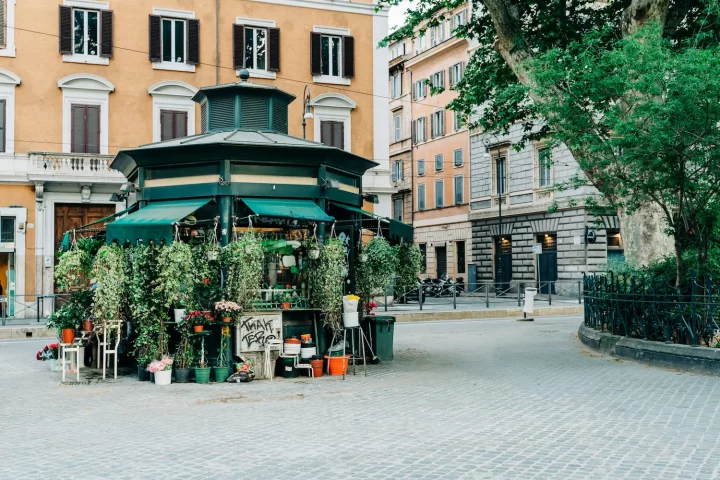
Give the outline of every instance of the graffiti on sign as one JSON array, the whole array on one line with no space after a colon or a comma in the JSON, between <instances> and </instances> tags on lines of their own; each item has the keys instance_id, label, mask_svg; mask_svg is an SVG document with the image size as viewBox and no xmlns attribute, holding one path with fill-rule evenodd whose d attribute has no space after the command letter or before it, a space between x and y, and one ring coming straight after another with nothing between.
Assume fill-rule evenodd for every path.
<instances>
[{"instance_id":1,"label":"graffiti on sign","mask_svg":"<svg viewBox=\"0 0 720 480\"><path fill-rule=\"evenodd\" d=\"M282 324L281 315L250 315L240 317L237 328L238 334L239 350L242 352L254 352L263 351L267 340L274 339L281 339L281 330Z\"/></svg>"}]
</instances>

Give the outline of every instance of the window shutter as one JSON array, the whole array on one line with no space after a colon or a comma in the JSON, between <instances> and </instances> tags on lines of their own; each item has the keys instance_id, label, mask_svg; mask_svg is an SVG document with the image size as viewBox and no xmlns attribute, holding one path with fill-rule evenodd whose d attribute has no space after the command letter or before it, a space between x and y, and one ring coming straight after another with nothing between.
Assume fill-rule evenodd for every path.
<instances>
[{"instance_id":1,"label":"window shutter","mask_svg":"<svg viewBox=\"0 0 720 480\"><path fill-rule=\"evenodd\" d=\"M326 144L324 145L332 146L332 127L331 122L321 122L321 143Z\"/></svg>"},{"instance_id":2,"label":"window shutter","mask_svg":"<svg viewBox=\"0 0 720 480\"><path fill-rule=\"evenodd\" d=\"M414 120L412 121L411 122L411 140L412 144L416 144L417 143L416 132L416 121Z\"/></svg>"},{"instance_id":3,"label":"window shutter","mask_svg":"<svg viewBox=\"0 0 720 480\"><path fill-rule=\"evenodd\" d=\"M441 136L445 134L445 110L442 110L439 114L439 136Z\"/></svg>"},{"instance_id":4,"label":"window shutter","mask_svg":"<svg viewBox=\"0 0 720 480\"><path fill-rule=\"evenodd\" d=\"M100 10L101 20L101 32L100 57L112 58L113 54L113 10Z\"/></svg>"},{"instance_id":5,"label":"window shutter","mask_svg":"<svg viewBox=\"0 0 720 480\"><path fill-rule=\"evenodd\" d=\"M354 78L354 38L351 36L344 36L342 41L343 53L343 78Z\"/></svg>"},{"instance_id":6,"label":"window shutter","mask_svg":"<svg viewBox=\"0 0 720 480\"><path fill-rule=\"evenodd\" d=\"M0 0L0 47L6 47L6 8L7 0Z\"/></svg>"},{"instance_id":7,"label":"window shutter","mask_svg":"<svg viewBox=\"0 0 720 480\"><path fill-rule=\"evenodd\" d=\"M187 132L188 112L176 112L175 117L175 130L176 138L187 137Z\"/></svg>"},{"instance_id":8,"label":"window shutter","mask_svg":"<svg viewBox=\"0 0 720 480\"><path fill-rule=\"evenodd\" d=\"M333 146L344 150L344 122L332 122L333 134Z\"/></svg>"},{"instance_id":9,"label":"window shutter","mask_svg":"<svg viewBox=\"0 0 720 480\"><path fill-rule=\"evenodd\" d=\"M452 66L448 69L448 73L449 85L452 86L453 86L455 82L454 80L453 73L453 66Z\"/></svg>"},{"instance_id":10,"label":"window shutter","mask_svg":"<svg viewBox=\"0 0 720 480\"><path fill-rule=\"evenodd\" d=\"M162 58L161 51L161 16L151 15L149 17L149 60L152 62L160 62Z\"/></svg>"},{"instance_id":11,"label":"window shutter","mask_svg":"<svg viewBox=\"0 0 720 480\"><path fill-rule=\"evenodd\" d=\"M167 111L163 110L160 115L160 119L161 127L160 125L161 133L161 141L169 140L173 138L172 132L173 124L173 115L171 111Z\"/></svg>"},{"instance_id":12,"label":"window shutter","mask_svg":"<svg viewBox=\"0 0 720 480\"><path fill-rule=\"evenodd\" d=\"M234 69L238 70L243 68L244 64L244 25L233 24L233 65Z\"/></svg>"},{"instance_id":13,"label":"window shutter","mask_svg":"<svg viewBox=\"0 0 720 480\"><path fill-rule=\"evenodd\" d=\"M2 99L4 100L0 100L0 152L6 152L6 100Z\"/></svg>"},{"instance_id":14,"label":"window shutter","mask_svg":"<svg viewBox=\"0 0 720 480\"><path fill-rule=\"evenodd\" d=\"M87 137L86 136L87 147L84 153L93 153L97 154L100 153L100 106L86 106L86 121Z\"/></svg>"},{"instance_id":15,"label":"window shutter","mask_svg":"<svg viewBox=\"0 0 720 480\"><path fill-rule=\"evenodd\" d=\"M72 54L73 38L73 30L72 7L64 6L59 6L59 50L61 54Z\"/></svg>"},{"instance_id":16,"label":"window shutter","mask_svg":"<svg viewBox=\"0 0 720 480\"><path fill-rule=\"evenodd\" d=\"M268 32L269 42L268 51L269 55L268 68L269 71L276 72L280 71L280 29L276 28L268 28Z\"/></svg>"},{"instance_id":17,"label":"window shutter","mask_svg":"<svg viewBox=\"0 0 720 480\"><path fill-rule=\"evenodd\" d=\"M422 95L423 97L427 96L427 84L424 79L422 81L421 79L422 91Z\"/></svg>"},{"instance_id":18,"label":"window shutter","mask_svg":"<svg viewBox=\"0 0 720 480\"><path fill-rule=\"evenodd\" d=\"M71 152L76 153L84 153L85 147L84 123L85 111L85 107L83 106L73 105L71 109Z\"/></svg>"},{"instance_id":19,"label":"window shutter","mask_svg":"<svg viewBox=\"0 0 720 480\"><path fill-rule=\"evenodd\" d=\"M313 32L311 34L311 75L321 75L322 69L321 44L321 34Z\"/></svg>"},{"instance_id":20,"label":"window shutter","mask_svg":"<svg viewBox=\"0 0 720 480\"><path fill-rule=\"evenodd\" d=\"M199 32L199 19L189 19L187 24L188 26L187 40L188 44L187 64L192 65L196 65L200 63L199 54L200 56L199 43L200 39Z\"/></svg>"}]
</instances>

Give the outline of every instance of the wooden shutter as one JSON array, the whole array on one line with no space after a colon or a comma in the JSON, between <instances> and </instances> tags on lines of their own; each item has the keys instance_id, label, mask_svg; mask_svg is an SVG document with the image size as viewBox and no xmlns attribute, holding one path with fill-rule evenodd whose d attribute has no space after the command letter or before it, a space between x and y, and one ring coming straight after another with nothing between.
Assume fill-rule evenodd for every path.
<instances>
[{"instance_id":1,"label":"wooden shutter","mask_svg":"<svg viewBox=\"0 0 720 480\"><path fill-rule=\"evenodd\" d=\"M321 75L322 69L321 42L321 34L313 32L311 34L311 75Z\"/></svg>"},{"instance_id":2,"label":"wooden shutter","mask_svg":"<svg viewBox=\"0 0 720 480\"><path fill-rule=\"evenodd\" d=\"M416 132L416 121L414 120L412 121L411 122L411 142L412 144L416 144L417 143Z\"/></svg>"},{"instance_id":3,"label":"wooden shutter","mask_svg":"<svg viewBox=\"0 0 720 480\"><path fill-rule=\"evenodd\" d=\"M342 44L343 52L343 78L354 78L354 38L351 36L343 36Z\"/></svg>"},{"instance_id":4,"label":"wooden shutter","mask_svg":"<svg viewBox=\"0 0 720 480\"><path fill-rule=\"evenodd\" d=\"M332 146L332 122L322 121L321 124L321 143L326 144L324 145Z\"/></svg>"},{"instance_id":5,"label":"wooden shutter","mask_svg":"<svg viewBox=\"0 0 720 480\"><path fill-rule=\"evenodd\" d=\"M0 152L6 152L6 100L2 99L4 100L0 100Z\"/></svg>"},{"instance_id":6,"label":"wooden shutter","mask_svg":"<svg viewBox=\"0 0 720 480\"><path fill-rule=\"evenodd\" d=\"M72 105L71 110L71 152L76 153L84 153L85 147L84 121L85 115L85 106L81 105Z\"/></svg>"},{"instance_id":7,"label":"wooden shutter","mask_svg":"<svg viewBox=\"0 0 720 480\"><path fill-rule=\"evenodd\" d=\"M186 137L187 133L188 113L186 112L175 112L175 132L176 138Z\"/></svg>"},{"instance_id":8,"label":"wooden shutter","mask_svg":"<svg viewBox=\"0 0 720 480\"><path fill-rule=\"evenodd\" d=\"M109 58L113 56L113 10L101 10L100 14L101 18L100 52L100 56Z\"/></svg>"},{"instance_id":9,"label":"wooden shutter","mask_svg":"<svg viewBox=\"0 0 720 480\"><path fill-rule=\"evenodd\" d=\"M161 16L151 15L149 17L149 60L152 62L159 62L162 60L161 47Z\"/></svg>"},{"instance_id":10,"label":"wooden shutter","mask_svg":"<svg viewBox=\"0 0 720 480\"><path fill-rule=\"evenodd\" d=\"M160 117L161 141L169 140L173 138L173 112L171 111L161 110Z\"/></svg>"},{"instance_id":11,"label":"wooden shutter","mask_svg":"<svg viewBox=\"0 0 720 480\"><path fill-rule=\"evenodd\" d=\"M454 85L456 81L453 76L453 72L454 66L450 66L452 67L449 67L448 72L449 85L452 86Z\"/></svg>"},{"instance_id":12,"label":"wooden shutter","mask_svg":"<svg viewBox=\"0 0 720 480\"><path fill-rule=\"evenodd\" d=\"M244 26L235 24L233 26L233 63L234 69L238 70L243 68L244 64Z\"/></svg>"},{"instance_id":13,"label":"wooden shutter","mask_svg":"<svg viewBox=\"0 0 720 480\"><path fill-rule=\"evenodd\" d=\"M72 7L64 6L59 6L59 50L61 54L72 54L73 48L73 28Z\"/></svg>"},{"instance_id":14,"label":"wooden shutter","mask_svg":"<svg viewBox=\"0 0 720 480\"><path fill-rule=\"evenodd\" d=\"M188 29L187 35L188 41L188 54L186 63L192 65L196 65L200 63L199 58L200 53L199 46L200 37L199 30L199 19L190 19L187 21Z\"/></svg>"},{"instance_id":15,"label":"wooden shutter","mask_svg":"<svg viewBox=\"0 0 720 480\"><path fill-rule=\"evenodd\" d=\"M0 0L0 47L6 47L6 19L7 17L6 12L6 8L7 0Z\"/></svg>"},{"instance_id":16,"label":"wooden shutter","mask_svg":"<svg viewBox=\"0 0 720 480\"><path fill-rule=\"evenodd\" d=\"M274 72L280 71L280 30L277 28L268 28L269 45L268 50L269 57L268 62L268 70Z\"/></svg>"},{"instance_id":17,"label":"wooden shutter","mask_svg":"<svg viewBox=\"0 0 720 480\"><path fill-rule=\"evenodd\" d=\"M344 122L333 122L333 146L344 150Z\"/></svg>"},{"instance_id":18,"label":"wooden shutter","mask_svg":"<svg viewBox=\"0 0 720 480\"><path fill-rule=\"evenodd\" d=\"M86 106L86 148L85 153L89 153L100 154L100 106Z\"/></svg>"}]
</instances>

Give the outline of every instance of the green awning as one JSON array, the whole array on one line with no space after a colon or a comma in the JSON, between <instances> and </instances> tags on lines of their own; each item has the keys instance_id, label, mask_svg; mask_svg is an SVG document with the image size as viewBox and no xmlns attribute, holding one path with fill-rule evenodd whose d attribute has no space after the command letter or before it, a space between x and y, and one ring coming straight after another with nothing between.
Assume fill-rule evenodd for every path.
<instances>
[{"instance_id":1,"label":"green awning","mask_svg":"<svg viewBox=\"0 0 720 480\"><path fill-rule=\"evenodd\" d=\"M128 241L133 244L140 240L146 243L153 240L159 243L163 240L170 244L174 237L174 230L173 225L208 204L213 199L207 198L200 199L192 199L154 202L135 212L112 223L108 224L106 239L108 244L116 241L121 245Z\"/></svg>"},{"instance_id":2,"label":"green awning","mask_svg":"<svg viewBox=\"0 0 720 480\"><path fill-rule=\"evenodd\" d=\"M407 242L412 243L414 238L414 231L413 227L404 223L374 214L353 206L332 202L334 206L350 212L357 213L370 220L380 220L381 223L388 224L387 233L390 240L398 243L403 242ZM385 231L386 227L380 227Z\"/></svg>"},{"instance_id":3,"label":"green awning","mask_svg":"<svg viewBox=\"0 0 720 480\"><path fill-rule=\"evenodd\" d=\"M289 218L317 222L332 222L334 218L328 215L316 204L311 200L272 198L249 198L243 197L242 200L252 212L261 217L270 217Z\"/></svg>"}]
</instances>

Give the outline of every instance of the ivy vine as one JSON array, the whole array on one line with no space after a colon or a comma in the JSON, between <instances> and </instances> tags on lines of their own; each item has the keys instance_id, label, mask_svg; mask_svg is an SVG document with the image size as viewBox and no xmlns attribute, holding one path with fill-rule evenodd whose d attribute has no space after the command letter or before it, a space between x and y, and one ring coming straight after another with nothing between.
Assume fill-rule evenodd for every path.
<instances>
[{"instance_id":1,"label":"ivy vine","mask_svg":"<svg viewBox=\"0 0 720 480\"><path fill-rule=\"evenodd\" d=\"M330 238L320 250L320 256L318 260L311 263L310 280L310 286L313 305L322 311L325 326L334 331L342 329L341 315L342 309L342 299L347 268L347 262L344 243L339 238Z\"/></svg>"},{"instance_id":2,"label":"ivy vine","mask_svg":"<svg viewBox=\"0 0 720 480\"><path fill-rule=\"evenodd\" d=\"M125 261L122 249L116 245L105 245L98 252L92 273L96 283L94 291L93 313L97 321L103 324L109 321L119 320L125 292L126 279L125 268Z\"/></svg>"},{"instance_id":3,"label":"ivy vine","mask_svg":"<svg viewBox=\"0 0 720 480\"><path fill-rule=\"evenodd\" d=\"M235 302L245 311L250 310L253 302L258 296L263 280L263 257L262 238L256 233L251 230L238 236L236 240L223 249L223 264L227 272L225 285L224 298Z\"/></svg>"},{"instance_id":4,"label":"ivy vine","mask_svg":"<svg viewBox=\"0 0 720 480\"><path fill-rule=\"evenodd\" d=\"M398 262L396 270L395 283L395 290L398 295L405 295L417 288L418 281L418 277L422 271L422 255L418 246L413 243L404 243L396 247Z\"/></svg>"}]
</instances>

